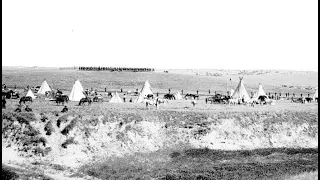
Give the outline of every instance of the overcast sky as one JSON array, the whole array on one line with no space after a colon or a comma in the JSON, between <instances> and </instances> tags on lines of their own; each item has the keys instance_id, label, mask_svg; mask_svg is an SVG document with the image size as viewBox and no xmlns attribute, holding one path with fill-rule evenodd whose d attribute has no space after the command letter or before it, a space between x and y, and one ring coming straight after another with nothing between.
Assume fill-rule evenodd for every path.
<instances>
[{"instance_id":1,"label":"overcast sky","mask_svg":"<svg viewBox=\"0 0 320 180\"><path fill-rule=\"evenodd\" d=\"M112 66L133 67L174 68L239 69L271 69L310 70L317 71L318 67L318 0L269 0L265 1L253 0L203 0L199 1L181 0L136 0L88 1L73 0L55 1L33 0L2 0L2 66L45 66L49 67L78 66Z\"/></svg>"}]
</instances>

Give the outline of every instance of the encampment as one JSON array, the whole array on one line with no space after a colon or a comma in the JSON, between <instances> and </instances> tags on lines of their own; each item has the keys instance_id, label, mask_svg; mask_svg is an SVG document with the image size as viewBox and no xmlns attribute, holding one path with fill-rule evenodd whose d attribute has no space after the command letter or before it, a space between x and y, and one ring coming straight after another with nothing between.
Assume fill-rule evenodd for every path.
<instances>
[{"instance_id":1,"label":"encampment","mask_svg":"<svg viewBox=\"0 0 320 180\"><path fill-rule=\"evenodd\" d=\"M80 99L85 97L85 95L83 93L83 88L79 80L76 80L71 91L69 98L70 101L80 101Z\"/></svg>"}]
</instances>

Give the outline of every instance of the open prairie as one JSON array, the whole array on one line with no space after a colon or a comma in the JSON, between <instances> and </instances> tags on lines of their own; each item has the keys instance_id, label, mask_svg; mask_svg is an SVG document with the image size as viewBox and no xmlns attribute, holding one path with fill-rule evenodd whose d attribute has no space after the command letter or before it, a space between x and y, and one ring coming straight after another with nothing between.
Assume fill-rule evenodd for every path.
<instances>
[{"instance_id":1,"label":"open prairie","mask_svg":"<svg viewBox=\"0 0 320 180\"><path fill-rule=\"evenodd\" d=\"M4 68L2 72L2 82L12 88L15 84L23 95L22 88L40 85L45 78L51 87L62 89L68 95L75 80L79 79L84 88L97 89L104 97L104 101L81 106L76 102L65 103L70 110L66 113L61 113L63 106L47 100L42 95L27 104L32 108L32 112L15 112L19 99L7 99L6 109L2 109L2 172L11 177L18 177L25 179L164 179L317 179L318 159L318 103L314 102L304 104L292 103L288 100L276 100L274 105L257 105L253 107L245 105L231 106L224 104L206 104L204 98L209 95L208 90L225 93L227 84L229 88L235 89L240 76L244 76L244 85L248 91L256 91L259 83L263 84L266 92L278 92L314 95L314 89L304 89L308 87L317 88L318 74L313 72L258 71L194 70L169 70L168 74L160 70L145 73L123 72L108 72L63 70L48 68L33 69L29 68ZM104 92L105 88L109 91L134 91L141 88L147 79L154 93L167 93L169 88L174 92L195 93L199 91L200 97L194 108L189 100L171 100L167 103L161 104L158 110L154 107L147 109L144 103L108 103L109 98Z\"/></svg>"},{"instance_id":2,"label":"open prairie","mask_svg":"<svg viewBox=\"0 0 320 180\"><path fill-rule=\"evenodd\" d=\"M184 93L194 93L198 90L200 94L208 94L209 88L212 94L216 91L220 93L226 93L226 87L235 89L239 82L239 77L244 77L244 83L248 92L256 91L260 82L264 87L266 93L296 93L297 95L302 93L305 95L314 93L314 89L304 89L309 87L314 88L318 86L318 72L282 71L234 71L230 72L225 70L169 70L169 73L164 73L163 70L158 69L154 72L119 72L97 71L60 70L57 68L13 68L5 67L2 71L2 82L11 88L15 85L20 88L24 88L28 85L31 87L40 86L45 78L49 85L54 88L59 88L63 90L71 91L74 81L78 79L84 88L92 88L103 92L107 87L107 91L120 91L121 87L124 91L141 89L145 81L148 80L154 93L167 93L169 88L174 92L184 90ZM210 74L220 74L217 76L210 76ZM205 73L209 73L208 77Z\"/></svg>"}]
</instances>

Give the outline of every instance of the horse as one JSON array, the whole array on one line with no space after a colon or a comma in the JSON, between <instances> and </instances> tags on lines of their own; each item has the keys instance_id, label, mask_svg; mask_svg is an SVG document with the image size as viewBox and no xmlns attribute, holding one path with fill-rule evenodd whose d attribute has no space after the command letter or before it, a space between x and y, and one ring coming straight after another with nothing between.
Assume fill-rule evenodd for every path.
<instances>
[{"instance_id":1,"label":"horse","mask_svg":"<svg viewBox=\"0 0 320 180\"><path fill-rule=\"evenodd\" d=\"M146 108L150 109L149 106L156 105L154 106L158 107L157 104L158 106L157 101L158 100L153 100L145 99L142 101L146 104Z\"/></svg>"},{"instance_id":2,"label":"horse","mask_svg":"<svg viewBox=\"0 0 320 180\"><path fill-rule=\"evenodd\" d=\"M239 99L233 99L231 98L228 100L229 106L232 105L237 105L235 104L239 103Z\"/></svg>"},{"instance_id":3,"label":"horse","mask_svg":"<svg viewBox=\"0 0 320 180\"><path fill-rule=\"evenodd\" d=\"M145 97L148 99L151 99L149 98L153 99L154 99L154 98L153 94L149 94Z\"/></svg>"},{"instance_id":4,"label":"horse","mask_svg":"<svg viewBox=\"0 0 320 180\"><path fill-rule=\"evenodd\" d=\"M20 98L19 102L20 106L23 101L24 105L26 101L28 101L32 102L32 98L29 96L24 96Z\"/></svg>"},{"instance_id":5,"label":"horse","mask_svg":"<svg viewBox=\"0 0 320 180\"><path fill-rule=\"evenodd\" d=\"M93 100L89 97L84 97L86 98L81 98L79 102L79 107L82 103L84 105L85 102L88 102L88 105L91 105L92 101Z\"/></svg>"},{"instance_id":6,"label":"horse","mask_svg":"<svg viewBox=\"0 0 320 180\"><path fill-rule=\"evenodd\" d=\"M93 102L103 101L103 97L101 96L96 96L93 98Z\"/></svg>"},{"instance_id":7,"label":"horse","mask_svg":"<svg viewBox=\"0 0 320 180\"><path fill-rule=\"evenodd\" d=\"M6 91L2 91L2 95L6 95L4 96L8 99L10 99L13 95L14 94L16 93L12 90L10 89Z\"/></svg>"},{"instance_id":8,"label":"horse","mask_svg":"<svg viewBox=\"0 0 320 180\"><path fill-rule=\"evenodd\" d=\"M62 104L63 106L65 101L67 104L69 100L69 97L66 95L56 95L56 102L58 106L61 102Z\"/></svg>"},{"instance_id":9,"label":"horse","mask_svg":"<svg viewBox=\"0 0 320 180\"><path fill-rule=\"evenodd\" d=\"M306 102L311 103L313 99L314 98L308 97L305 98Z\"/></svg>"},{"instance_id":10,"label":"horse","mask_svg":"<svg viewBox=\"0 0 320 180\"><path fill-rule=\"evenodd\" d=\"M196 97L199 101L199 95L195 94L186 94L184 98L187 99L190 97L194 99L196 99Z\"/></svg>"},{"instance_id":11,"label":"horse","mask_svg":"<svg viewBox=\"0 0 320 180\"><path fill-rule=\"evenodd\" d=\"M176 99L174 95L175 94L165 94L164 97L164 99L175 100Z\"/></svg>"},{"instance_id":12,"label":"horse","mask_svg":"<svg viewBox=\"0 0 320 180\"><path fill-rule=\"evenodd\" d=\"M166 103L170 103L169 102L167 99L164 99L156 98L156 102L159 104L164 103L162 104Z\"/></svg>"}]
</instances>

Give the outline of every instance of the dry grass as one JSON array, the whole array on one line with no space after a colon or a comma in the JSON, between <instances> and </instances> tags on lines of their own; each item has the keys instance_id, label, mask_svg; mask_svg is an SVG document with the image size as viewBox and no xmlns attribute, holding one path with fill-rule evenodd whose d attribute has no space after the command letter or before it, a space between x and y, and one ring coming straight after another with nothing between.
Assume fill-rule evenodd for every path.
<instances>
[{"instance_id":1,"label":"dry grass","mask_svg":"<svg viewBox=\"0 0 320 180\"><path fill-rule=\"evenodd\" d=\"M221 92L226 90L226 84L232 76L232 85L229 81L229 87L235 88L238 82L238 75L233 76L226 74L220 77L198 76L178 71L174 73L152 72L110 72L102 71L98 72L94 71L77 71L69 70L47 69L27 69L11 70L5 68L2 72L2 82L6 84L10 87L16 85L19 87L34 86L41 85L45 77L48 83L48 84L56 88L70 91L75 80L78 78L84 87L90 89L91 87L100 91L105 91L103 89L120 91L120 87L125 91L129 90L134 91L141 88L147 78L148 79L155 93L167 93L169 88L174 92L184 90L184 93L195 93L198 89L200 94L207 94L210 87L212 93L215 91ZM246 87L248 91L256 90L259 83L264 84L265 90L273 92L287 92L299 94L302 93L306 94L315 92L311 90L299 89L294 89L282 88L281 85L285 84L289 85L288 82L294 81L294 85L317 86L317 73L303 73L298 72L291 74L286 74L276 73L265 75L254 75L245 77Z\"/></svg>"},{"instance_id":2,"label":"dry grass","mask_svg":"<svg viewBox=\"0 0 320 180\"><path fill-rule=\"evenodd\" d=\"M280 179L283 177L289 177L308 171L315 171L318 167L318 149L298 149L273 148L269 149L246 150L238 151L228 151L204 149L188 149L176 151L172 150L163 150L151 153L137 154L120 158L109 158L99 162L86 165L81 168L80 171L92 176L102 179L134 179L138 178L143 179L149 179L153 178L160 179L246 179Z\"/></svg>"},{"instance_id":3,"label":"dry grass","mask_svg":"<svg viewBox=\"0 0 320 180\"><path fill-rule=\"evenodd\" d=\"M305 172L297 175L289 176L288 175L282 178L285 180L318 180L318 171L313 171L311 172Z\"/></svg>"}]
</instances>

